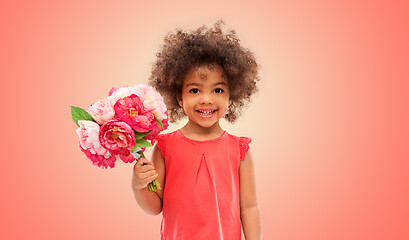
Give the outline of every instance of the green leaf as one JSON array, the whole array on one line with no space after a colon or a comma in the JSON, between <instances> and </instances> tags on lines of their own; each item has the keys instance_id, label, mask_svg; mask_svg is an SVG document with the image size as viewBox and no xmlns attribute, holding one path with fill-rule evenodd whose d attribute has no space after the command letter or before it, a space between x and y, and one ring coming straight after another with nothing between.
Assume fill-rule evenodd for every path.
<instances>
[{"instance_id":1,"label":"green leaf","mask_svg":"<svg viewBox=\"0 0 409 240\"><path fill-rule=\"evenodd\" d=\"M140 139L144 137L149 134L152 130L151 131L143 133L141 133L134 131L135 135L135 139Z\"/></svg>"},{"instance_id":2,"label":"green leaf","mask_svg":"<svg viewBox=\"0 0 409 240\"><path fill-rule=\"evenodd\" d=\"M78 107L70 106L71 110L72 119L77 125L79 127L78 121L80 120L84 120L95 121L89 113L83 109Z\"/></svg>"},{"instance_id":3,"label":"green leaf","mask_svg":"<svg viewBox=\"0 0 409 240\"><path fill-rule=\"evenodd\" d=\"M162 123L159 119L155 117L157 122L161 127L162 128L161 131L164 130L164 127Z\"/></svg>"},{"instance_id":4,"label":"green leaf","mask_svg":"<svg viewBox=\"0 0 409 240\"><path fill-rule=\"evenodd\" d=\"M133 152L135 152L138 146L136 145L130 150Z\"/></svg>"},{"instance_id":5,"label":"green leaf","mask_svg":"<svg viewBox=\"0 0 409 240\"><path fill-rule=\"evenodd\" d=\"M132 151L135 151L137 147L141 148L148 147L152 147L152 144L147 141L143 139L136 139L136 143L134 147L133 146Z\"/></svg>"}]
</instances>

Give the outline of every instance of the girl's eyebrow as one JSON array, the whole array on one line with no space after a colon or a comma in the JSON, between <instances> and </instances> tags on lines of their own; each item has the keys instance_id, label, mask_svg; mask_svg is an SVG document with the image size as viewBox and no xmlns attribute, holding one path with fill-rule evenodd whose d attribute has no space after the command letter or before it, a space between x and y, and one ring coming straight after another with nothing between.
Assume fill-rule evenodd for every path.
<instances>
[{"instance_id":1,"label":"girl's eyebrow","mask_svg":"<svg viewBox=\"0 0 409 240\"><path fill-rule=\"evenodd\" d=\"M192 86L201 86L201 84L195 83L189 83L185 85L185 87Z\"/></svg>"},{"instance_id":2,"label":"girl's eyebrow","mask_svg":"<svg viewBox=\"0 0 409 240\"><path fill-rule=\"evenodd\" d=\"M215 83L214 86L220 85L224 85L227 86L227 83L223 82L217 82L219 83Z\"/></svg>"},{"instance_id":3,"label":"girl's eyebrow","mask_svg":"<svg viewBox=\"0 0 409 240\"><path fill-rule=\"evenodd\" d=\"M197 83L189 83L185 85L185 87L194 86L201 86L201 84ZM227 86L227 83L223 82L220 82L216 83L212 86L223 85Z\"/></svg>"}]
</instances>

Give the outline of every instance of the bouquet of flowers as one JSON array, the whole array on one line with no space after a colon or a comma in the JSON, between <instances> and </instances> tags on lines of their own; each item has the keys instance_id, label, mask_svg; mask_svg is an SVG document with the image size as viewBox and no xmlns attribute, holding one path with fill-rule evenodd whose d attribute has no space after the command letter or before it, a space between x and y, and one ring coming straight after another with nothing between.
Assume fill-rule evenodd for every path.
<instances>
[{"instance_id":1,"label":"bouquet of flowers","mask_svg":"<svg viewBox=\"0 0 409 240\"><path fill-rule=\"evenodd\" d=\"M126 163L130 163L144 156L143 153L146 147L151 147L159 133L168 127L168 116L166 106L161 95L152 88L144 85L137 85L133 87L114 88L110 90L108 97L99 100L91 105L88 111L78 107L71 106L71 110L72 118L79 128L76 131L79 137L79 143L81 151L89 158L94 166L105 168L109 167L113 169L116 161L120 160ZM156 179L147 185L150 192L154 192L161 187Z\"/></svg>"}]
</instances>

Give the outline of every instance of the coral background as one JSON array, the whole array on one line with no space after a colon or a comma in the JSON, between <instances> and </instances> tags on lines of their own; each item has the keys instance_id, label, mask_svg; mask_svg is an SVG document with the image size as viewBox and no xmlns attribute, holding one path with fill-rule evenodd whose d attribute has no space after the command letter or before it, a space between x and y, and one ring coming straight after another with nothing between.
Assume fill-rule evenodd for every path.
<instances>
[{"instance_id":1,"label":"coral background","mask_svg":"<svg viewBox=\"0 0 409 240\"><path fill-rule=\"evenodd\" d=\"M132 164L120 164L109 170L93 167L79 150L75 124L71 120L69 105L87 108L90 104L107 95L111 87L147 83L152 63L166 33L178 27L192 29L205 24L210 26L220 18L225 20L227 29L235 29L244 46L252 50L260 64L260 89L240 120L234 125L222 122L224 128L234 134L252 137L251 150L255 159L257 190L263 225L263 239L297 240L386 239L409 239L409 46L409 6L404 1L222 1L40 1L1 1L0 6L0 24L1 130L1 158L3 162L0 169L1 205L0 239L159 239L160 215L153 217L143 212L134 200L131 185ZM172 124L167 133L183 126Z\"/></svg>"}]
</instances>

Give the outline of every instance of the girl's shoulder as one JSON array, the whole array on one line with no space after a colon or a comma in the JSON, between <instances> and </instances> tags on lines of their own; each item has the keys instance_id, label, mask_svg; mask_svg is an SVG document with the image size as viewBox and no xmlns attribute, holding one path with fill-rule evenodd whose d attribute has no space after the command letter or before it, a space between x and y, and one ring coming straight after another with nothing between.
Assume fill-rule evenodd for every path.
<instances>
[{"instance_id":1,"label":"girl's shoulder","mask_svg":"<svg viewBox=\"0 0 409 240\"><path fill-rule=\"evenodd\" d=\"M176 131L166 133L162 133L157 136L156 139L158 141L164 141L168 138L171 137L175 137L178 130L174 130Z\"/></svg>"},{"instance_id":2,"label":"girl's shoulder","mask_svg":"<svg viewBox=\"0 0 409 240\"><path fill-rule=\"evenodd\" d=\"M246 153L249 149L249 145L252 141L253 140L249 137L241 136L237 136L226 132L229 137L238 145L240 153L240 160L243 160L246 154Z\"/></svg>"},{"instance_id":3,"label":"girl's shoulder","mask_svg":"<svg viewBox=\"0 0 409 240\"><path fill-rule=\"evenodd\" d=\"M162 154L163 157L165 157L167 152L167 142L171 141L175 141L177 139L173 139L179 134L177 134L178 130L175 130L175 131L167 133L162 133L160 134L155 138L157 146L160 150Z\"/></svg>"},{"instance_id":4,"label":"girl's shoulder","mask_svg":"<svg viewBox=\"0 0 409 240\"><path fill-rule=\"evenodd\" d=\"M226 136L227 134L231 139L235 139L235 140L240 142L240 144L244 144L252 142L252 139L249 137L243 136L239 136L226 132Z\"/></svg>"}]
</instances>

